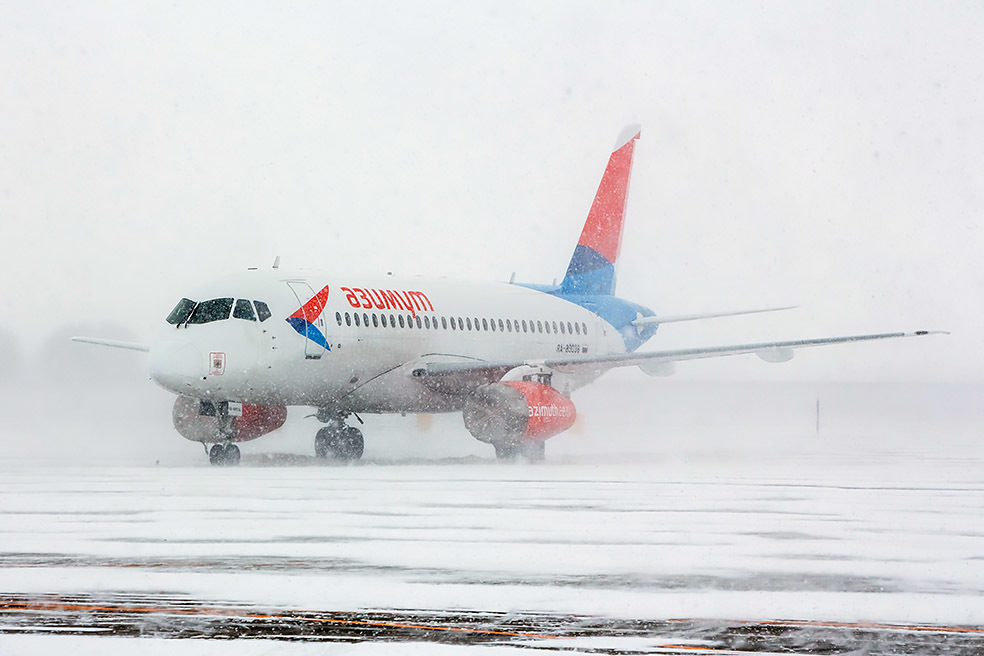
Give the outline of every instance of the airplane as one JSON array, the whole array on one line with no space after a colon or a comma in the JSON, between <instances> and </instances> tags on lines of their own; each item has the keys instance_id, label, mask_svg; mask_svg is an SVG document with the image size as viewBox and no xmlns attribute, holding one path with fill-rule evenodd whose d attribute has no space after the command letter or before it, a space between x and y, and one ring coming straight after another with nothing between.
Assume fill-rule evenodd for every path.
<instances>
[{"instance_id":1,"label":"airplane","mask_svg":"<svg viewBox=\"0 0 984 656\"><path fill-rule=\"evenodd\" d=\"M150 377L156 384L177 395L172 412L173 425L184 438L203 443L212 465L236 465L240 459L239 443L258 438L283 426L289 406L311 406L321 424L313 443L317 457L349 463L363 456L364 437L348 420L375 413L462 413L464 426L473 437L492 446L498 460L544 460L545 441L571 428L577 413L570 394L616 367L636 366L649 375L668 375L679 361L754 353L767 362L785 362L800 348L938 334L924 330L656 351L640 350L662 324L789 309L769 308L696 314L659 315L642 305L616 297L616 268L620 251L634 150L642 131L634 124L619 134L562 282L550 285L361 275L345 272L288 271L279 268L279 256L270 269L256 268L206 284L181 299L166 318L162 334L150 345L78 336L75 341L148 352Z\"/></svg>"}]
</instances>

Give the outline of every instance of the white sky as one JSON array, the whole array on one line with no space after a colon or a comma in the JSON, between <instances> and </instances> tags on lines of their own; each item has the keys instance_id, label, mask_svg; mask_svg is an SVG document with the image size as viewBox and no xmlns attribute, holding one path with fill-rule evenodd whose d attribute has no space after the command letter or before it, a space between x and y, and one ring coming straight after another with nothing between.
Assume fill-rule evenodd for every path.
<instances>
[{"instance_id":1,"label":"white sky","mask_svg":"<svg viewBox=\"0 0 984 656\"><path fill-rule=\"evenodd\" d=\"M681 365L682 378L845 379L984 381L982 229L984 194L984 5L978 2L660 3L139 2L38 3L26 1L0 3L0 329L35 352L61 323L118 325L123 337L149 339L190 283L282 257L285 266L494 279L547 282L562 275L614 140L626 122L643 123L619 274L619 294L668 314L798 303L802 309L778 315L666 326L649 348L927 328L952 330L952 337L804 352L791 363L774 367L750 358Z\"/></svg>"}]
</instances>

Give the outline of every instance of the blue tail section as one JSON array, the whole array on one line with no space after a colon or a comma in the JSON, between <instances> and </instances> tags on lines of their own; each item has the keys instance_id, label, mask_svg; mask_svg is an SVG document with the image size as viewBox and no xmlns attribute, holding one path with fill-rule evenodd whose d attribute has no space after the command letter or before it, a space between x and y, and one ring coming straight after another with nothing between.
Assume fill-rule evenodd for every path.
<instances>
[{"instance_id":1,"label":"blue tail section","mask_svg":"<svg viewBox=\"0 0 984 656\"><path fill-rule=\"evenodd\" d=\"M610 262L590 247L578 244L575 250L561 285L561 290L564 294L609 295L613 294L615 290L615 270L614 263Z\"/></svg>"}]
</instances>

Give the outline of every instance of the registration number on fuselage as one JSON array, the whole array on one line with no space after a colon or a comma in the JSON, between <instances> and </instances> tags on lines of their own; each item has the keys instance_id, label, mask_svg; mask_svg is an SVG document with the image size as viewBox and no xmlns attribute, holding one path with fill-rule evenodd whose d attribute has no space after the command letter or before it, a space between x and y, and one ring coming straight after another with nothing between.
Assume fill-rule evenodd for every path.
<instances>
[{"instance_id":1,"label":"registration number on fuselage","mask_svg":"<svg viewBox=\"0 0 984 656\"><path fill-rule=\"evenodd\" d=\"M569 343L565 344L557 344L557 353L572 354L578 354L587 353L587 346L573 343Z\"/></svg>"}]
</instances>

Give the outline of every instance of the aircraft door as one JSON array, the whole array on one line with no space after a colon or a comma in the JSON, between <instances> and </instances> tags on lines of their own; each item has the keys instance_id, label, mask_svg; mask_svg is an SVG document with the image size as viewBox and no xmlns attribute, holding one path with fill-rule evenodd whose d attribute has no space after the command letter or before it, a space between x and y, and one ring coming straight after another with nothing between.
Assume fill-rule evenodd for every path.
<instances>
[{"instance_id":1,"label":"aircraft door","mask_svg":"<svg viewBox=\"0 0 984 656\"><path fill-rule=\"evenodd\" d=\"M325 335L325 321L323 315L324 308L318 303L308 308L307 304L315 295L315 291L304 281L289 281L287 284L297 299L306 321L319 331L321 335ZM324 345L310 338L305 339L304 351L306 359L319 359L326 350Z\"/></svg>"}]
</instances>

